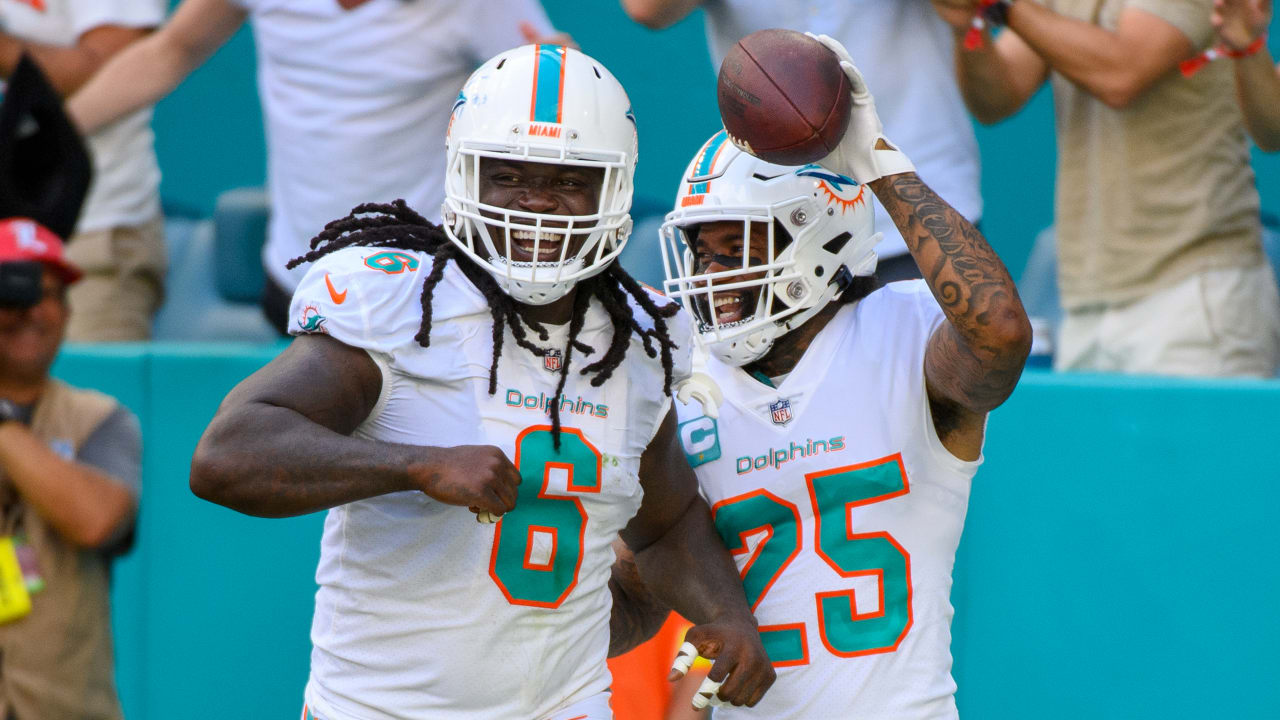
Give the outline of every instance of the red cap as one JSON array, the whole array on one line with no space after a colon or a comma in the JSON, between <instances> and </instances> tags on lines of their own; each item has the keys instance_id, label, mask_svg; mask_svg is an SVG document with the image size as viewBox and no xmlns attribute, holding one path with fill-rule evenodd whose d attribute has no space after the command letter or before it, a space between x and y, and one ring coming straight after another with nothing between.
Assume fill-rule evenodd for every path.
<instances>
[{"instance_id":1,"label":"red cap","mask_svg":"<svg viewBox=\"0 0 1280 720\"><path fill-rule=\"evenodd\" d=\"M52 232L33 220L25 218L7 218L0 221L0 262L25 261L39 261L44 263L56 272L66 284L74 283L82 277L83 272L65 258L62 241Z\"/></svg>"}]
</instances>

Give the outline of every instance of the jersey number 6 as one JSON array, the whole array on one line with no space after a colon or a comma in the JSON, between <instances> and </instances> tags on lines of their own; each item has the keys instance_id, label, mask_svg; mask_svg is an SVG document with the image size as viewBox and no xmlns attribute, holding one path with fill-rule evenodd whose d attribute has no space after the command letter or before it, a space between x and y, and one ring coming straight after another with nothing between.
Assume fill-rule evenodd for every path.
<instances>
[{"instance_id":1,"label":"jersey number 6","mask_svg":"<svg viewBox=\"0 0 1280 720\"><path fill-rule=\"evenodd\" d=\"M912 624L910 556L888 532L852 533L850 509L906 495L910 488L898 454L866 463L807 474L805 478L815 520L814 550L840 578L875 577L881 593L878 609L859 615L853 588L815 593L819 635L825 647L834 655L848 657L895 651ZM713 509L715 526L729 550L736 555L748 552L747 537L764 531L753 556L742 569L744 588L753 612L803 546L801 516L796 506L763 489L718 502ZM762 641L775 666L803 665L809 661L805 623L760 626Z\"/></svg>"},{"instance_id":2,"label":"jersey number 6","mask_svg":"<svg viewBox=\"0 0 1280 720\"><path fill-rule=\"evenodd\" d=\"M599 451L575 428L561 428L561 451L555 452L550 426L539 425L527 428L516 438L514 463L521 475L516 509L502 517L496 526L489 574L511 604L555 608L560 605L576 585L583 556L583 545L587 516L579 499L573 496L548 493L548 486L554 469L567 473L567 490L576 493L600 493L601 459Z\"/></svg>"}]
</instances>

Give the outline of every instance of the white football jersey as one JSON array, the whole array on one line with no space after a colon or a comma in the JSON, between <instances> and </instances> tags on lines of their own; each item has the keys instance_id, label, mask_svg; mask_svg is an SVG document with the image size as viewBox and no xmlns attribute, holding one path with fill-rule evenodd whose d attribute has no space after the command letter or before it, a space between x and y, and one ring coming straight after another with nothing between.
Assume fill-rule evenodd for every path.
<instances>
[{"instance_id":1,"label":"white football jersey","mask_svg":"<svg viewBox=\"0 0 1280 720\"><path fill-rule=\"evenodd\" d=\"M324 257L311 268L293 297L293 332L326 333L346 344L365 349L383 371L382 395L355 435L381 441L431 446L490 444L502 449L523 474L517 508L494 525L480 524L467 508L442 504L417 491L389 494L330 509L325 523L312 634L313 650L306 700L319 717L330 720L546 718L567 705L606 691L611 681L605 663L609 638L611 542L641 505L642 491L637 474L641 457L670 407L660 360L648 357L634 336L624 364L599 388L576 371L604 355L613 331L604 309L594 300L578 339L596 351L587 356L575 351L563 395L553 399L569 328L552 326L550 341L536 343L562 352L543 359L517 346L508 329L499 362L497 392L489 394L493 326L488 303L452 261L435 291L429 348L415 341L422 315L421 292L433 258L424 253L354 246ZM668 321L677 343L676 378L688 373L690 340L683 316ZM562 425L560 452L553 451L548 407L559 402ZM634 310L642 327L653 327L646 312Z\"/></svg>"},{"instance_id":2,"label":"white football jersey","mask_svg":"<svg viewBox=\"0 0 1280 720\"><path fill-rule=\"evenodd\" d=\"M705 416L697 401L680 407L680 437L713 512L717 529L735 557L778 679L757 708L717 708L716 720L740 718L874 720L932 720L957 717L950 656L951 572L965 517L972 477L981 461L963 462L949 453L936 436L926 395L923 364L927 341L944 316L923 281L894 283L839 311L777 389L710 357L706 368L725 394L718 421Z\"/></svg>"}]
</instances>

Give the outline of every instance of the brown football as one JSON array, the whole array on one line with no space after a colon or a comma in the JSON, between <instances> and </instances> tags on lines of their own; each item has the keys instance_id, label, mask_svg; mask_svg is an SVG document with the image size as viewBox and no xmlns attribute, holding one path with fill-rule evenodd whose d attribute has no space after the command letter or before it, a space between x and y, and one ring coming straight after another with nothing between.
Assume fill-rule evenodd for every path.
<instances>
[{"instance_id":1,"label":"brown football","mask_svg":"<svg viewBox=\"0 0 1280 720\"><path fill-rule=\"evenodd\" d=\"M721 117L730 139L742 149L768 162L785 165L801 165L820 160L834 150L847 128L851 110L850 83L839 64L839 58L825 46L800 32L780 29L765 29L744 37L729 51L719 71L717 96Z\"/></svg>"}]
</instances>

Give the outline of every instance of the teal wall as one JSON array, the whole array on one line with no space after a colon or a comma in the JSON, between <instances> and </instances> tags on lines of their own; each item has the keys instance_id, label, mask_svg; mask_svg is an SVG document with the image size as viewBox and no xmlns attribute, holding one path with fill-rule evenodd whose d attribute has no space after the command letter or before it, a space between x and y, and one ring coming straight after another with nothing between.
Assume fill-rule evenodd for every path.
<instances>
[{"instance_id":1,"label":"teal wall","mask_svg":"<svg viewBox=\"0 0 1280 720\"><path fill-rule=\"evenodd\" d=\"M637 206L666 206L671 200L677 178L701 143L720 125L714 99L714 75L705 42L700 11L667 31L651 32L627 20L616 0L543 0L556 26L571 33L588 53L603 61L619 78L631 96L640 129L640 158L637 181ZM253 75L253 47L248 31L242 31L220 52L156 109L155 124L158 151L164 175L162 192L169 207L207 216L218 192L235 186L262 184L265 170L262 129ZM1045 90L1021 114L995 127L978 129L984 168L983 190L986 206L983 228L1016 276L1025 263L1034 235L1051 223L1055 155L1051 98ZM1280 155L1254 155L1265 210L1280 216ZM1279 32L1270 43L1280 56Z\"/></svg>"},{"instance_id":2,"label":"teal wall","mask_svg":"<svg viewBox=\"0 0 1280 720\"><path fill-rule=\"evenodd\" d=\"M291 718L297 716L308 671L310 618L322 515L264 522L199 500L188 489L188 467L196 442L229 388L275 356L275 347L157 344L104 349L73 347L65 351L54 370L60 378L113 393L141 417L144 436L143 494L137 547L117 564L112 597L119 688L128 720L164 720L191 716L237 718Z\"/></svg>"},{"instance_id":3,"label":"teal wall","mask_svg":"<svg viewBox=\"0 0 1280 720\"><path fill-rule=\"evenodd\" d=\"M1280 564L1273 561L1280 534L1274 511L1280 504L1280 445L1274 442L1280 383L1182 381L1029 373L1011 398L990 420L986 462L977 477L956 568L954 642L960 707L967 718L1024 720L1149 720L1192 717L1273 718L1280 714L1279 614L1270 611L1280 590ZM240 379L272 358L277 347L156 345L103 349L71 347L55 367L59 377L114 393L141 415L145 436L144 479L140 535L136 551L118 564L113 598L120 687L129 720L165 720L184 717L296 718L308 667L310 622L321 515L277 521L251 518L196 499L187 488L188 467L195 443L225 393Z\"/></svg>"},{"instance_id":4,"label":"teal wall","mask_svg":"<svg viewBox=\"0 0 1280 720\"><path fill-rule=\"evenodd\" d=\"M1132 720L1144 718L1280 718L1280 663L1275 654L1280 616L1270 610L1280 590L1280 566L1273 557L1280 535L1275 516L1280 476L1280 445L1274 441L1280 382L1194 382L1151 379L1035 374L1025 377L1009 403L992 414L985 464L977 476L956 569L954 640L959 705L968 718Z\"/></svg>"}]
</instances>

